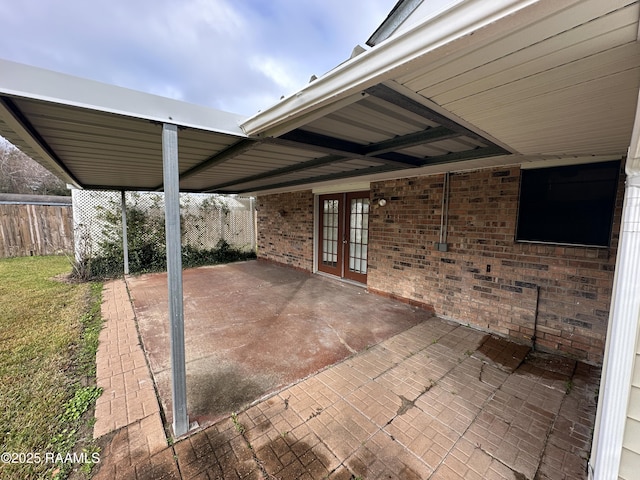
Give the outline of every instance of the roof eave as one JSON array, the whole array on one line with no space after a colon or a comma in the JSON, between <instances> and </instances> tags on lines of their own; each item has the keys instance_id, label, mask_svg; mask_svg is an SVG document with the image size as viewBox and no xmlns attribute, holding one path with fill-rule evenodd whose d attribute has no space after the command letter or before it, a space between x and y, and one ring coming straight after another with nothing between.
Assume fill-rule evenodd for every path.
<instances>
[{"instance_id":1,"label":"roof eave","mask_svg":"<svg viewBox=\"0 0 640 480\"><path fill-rule=\"evenodd\" d=\"M375 47L348 61L271 107L247 119L241 126L248 136L277 136L302 124L308 115L329 107L335 102L347 99L373 85L392 78L393 73L407 68L410 63L440 49L440 56L448 53L444 47L493 23L497 32L518 27L519 21L513 18L513 14L538 3L538 0L497 0L490 2L482 0L470 0L459 4L435 18L428 18L403 33L388 39ZM561 0L550 5L546 4L541 8L556 10L579 0Z\"/></svg>"}]
</instances>

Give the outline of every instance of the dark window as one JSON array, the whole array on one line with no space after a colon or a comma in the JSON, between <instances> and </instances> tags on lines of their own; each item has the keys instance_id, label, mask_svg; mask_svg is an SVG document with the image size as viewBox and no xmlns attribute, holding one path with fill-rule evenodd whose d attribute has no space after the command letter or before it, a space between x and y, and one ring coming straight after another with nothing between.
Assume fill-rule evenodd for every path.
<instances>
[{"instance_id":1,"label":"dark window","mask_svg":"<svg viewBox=\"0 0 640 480\"><path fill-rule=\"evenodd\" d=\"M537 242L599 246L608 246L610 241L620 166L620 161L607 162L536 169L522 169L521 174L520 198L517 227L516 240Z\"/></svg>"}]
</instances>

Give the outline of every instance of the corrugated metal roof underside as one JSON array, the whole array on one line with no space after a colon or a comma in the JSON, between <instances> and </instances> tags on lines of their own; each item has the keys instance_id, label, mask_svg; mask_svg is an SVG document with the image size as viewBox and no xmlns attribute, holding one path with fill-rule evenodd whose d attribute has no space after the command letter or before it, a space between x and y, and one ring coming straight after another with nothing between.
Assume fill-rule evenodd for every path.
<instances>
[{"instance_id":1,"label":"corrugated metal roof underside","mask_svg":"<svg viewBox=\"0 0 640 480\"><path fill-rule=\"evenodd\" d=\"M182 191L244 192L323 181L334 180L422 166L432 161L439 162L487 156L486 148L493 148L492 155L507 153L480 136L431 111L428 107L408 98L382 83L364 94L355 102L278 138L250 139L190 128L180 128L179 133L179 164ZM9 140L53 170L64 171L77 183L86 188L153 190L162 188L163 178L162 169L161 124L147 120L32 99L3 97L2 101L6 112L19 119L22 127L31 134L31 142L13 134L8 123L0 126Z\"/></svg>"},{"instance_id":2,"label":"corrugated metal roof underside","mask_svg":"<svg viewBox=\"0 0 640 480\"><path fill-rule=\"evenodd\" d=\"M433 111L428 107L396 91L393 83L373 86L355 102L277 138L257 141L253 147L232 156L193 177L183 178L181 185L186 189L222 192L244 192L286 187L419 167L438 162L455 161L509 153L480 135L466 129Z\"/></svg>"},{"instance_id":3,"label":"corrugated metal roof underside","mask_svg":"<svg viewBox=\"0 0 640 480\"><path fill-rule=\"evenodd\" d=\"M19 98L7 99L18 114L26 119L30 128L37 133L41 144L46 144L65 169L69 171L82 186L87 187L139 190L153 190L163 185L161 125L146 120L69 106ZM197 165L211 154L227 147L237 141L238 137L193 129L182 129L179 134L180 171L184 172ZM14 134L4 121L0 126L2 132L8 139L34 158L42 158L32 146L22 138ZM47 167L56 170L49 160Z\"/></svg>"}]
</instances>

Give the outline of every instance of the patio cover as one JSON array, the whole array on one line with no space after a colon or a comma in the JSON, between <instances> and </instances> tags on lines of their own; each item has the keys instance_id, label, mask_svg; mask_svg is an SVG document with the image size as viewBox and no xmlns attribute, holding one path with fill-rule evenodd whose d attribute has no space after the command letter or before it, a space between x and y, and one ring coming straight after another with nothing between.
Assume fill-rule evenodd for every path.
<instances>
[{"instance_id":1,"label":"patio cover","mask_svg":"<svg viewBox=\"0 0 640 480\"><path fill-rule=\"evenodd\" d=\"M354 177L366 180L546 160L578 162L588 159L601 160L623 157L629 145L640 75L637 36L638 4L629 0L495 1L470 0L387 39L351 59L270 108L249 118L0 60L0 133L68 182L80 187L132 190L162 190L161 123L179 125L181 190L227 193L248 193L306 188Z\"/></svg>"},{"instance_id":2,"label":"patio cover","mask_svg":"<svg viewBox=\"0 0 640 480\"><path fill-rule=\"evenodd\" d=\"M398 31L268 109L248 119L226 113L0 60L0 133L52 171L77 187L129 190L156 189L229 193L276 192L332 184L354 178L363 181L509 164L533 166L619 159L625 156L631 140L640 83L640 47L638 43L639 1L623 0L468 0ZM627 165L628 177L637 178L640 166L631 160ZM637 312L637 301L620 315L627 318ZM618 266L632 259L620 254Z\"/></svg>"}]
</instances>

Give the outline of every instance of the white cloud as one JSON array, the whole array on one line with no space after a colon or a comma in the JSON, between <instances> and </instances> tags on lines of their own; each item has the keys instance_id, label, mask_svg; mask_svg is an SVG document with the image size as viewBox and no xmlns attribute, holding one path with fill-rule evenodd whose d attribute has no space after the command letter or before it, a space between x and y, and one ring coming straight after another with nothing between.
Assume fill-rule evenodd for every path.
<instances>
[{"instance_id":1,"label":"white cloud","mask_svg":"<svg viewBox=\"0 0 640 480\"><path fill-rule=\"evenodd\" d=\"M299 82L291 76L293 70L277 59L271 57L259 56L254 56L249 59L249 66L272 80L275 84L283 89L288 93L289 90L292 90L299 86Z\"/></svg>"},{"instance_id":2,"label":"white cloud","mask_svg":"<svg viewBox=\"0 0 640 480\"><path fill-rule=\"evenodd\" d=\"M0 0L0 15L3 32L0 36L0 57L49 69L249 115L278 101L281 95L287 95L306 84L312 74L321 75L346 59L357 42L363 44L395 4L395 0L87 0Z\"/></svg>"}]
</instances>

